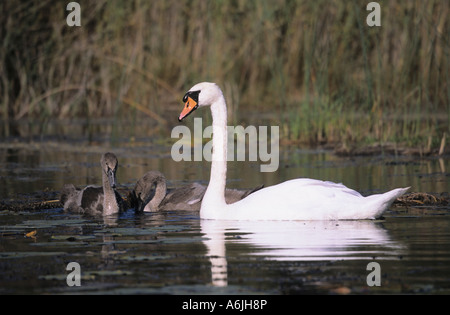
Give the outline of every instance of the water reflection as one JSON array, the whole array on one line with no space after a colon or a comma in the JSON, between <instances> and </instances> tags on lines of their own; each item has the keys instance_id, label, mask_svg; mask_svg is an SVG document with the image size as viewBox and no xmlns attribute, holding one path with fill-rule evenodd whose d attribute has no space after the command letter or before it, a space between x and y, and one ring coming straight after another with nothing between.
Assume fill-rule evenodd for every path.
<instances>
[{"instance_id":1,"label":"water reflection","mask_svg":"<svg viewBox=\"0 0 450 315\"><path fill-rule=\"evenodd\" d=\"M13 197L16 193L26 194L44 190L59 191L64 184L71 183L78 187L101 184L101 173L98 168L101 154L107 151L113 151L118 158L120 166L117 173L117 178L120 184L128 188L134 186L135 182L148 170L160 170L169 181L169 186L176 186L193 181L208 184L211 164L207 161L175 162L170 156L171 144L158 145L149 139L146 145L136 146L105 147L99 146L86 147L68 143L4 144L0 145L0 199ZM227 187L244 189L262 184L269 186L294 178L303 177L342 182L347 186L365 194L379 193L398 187L412 186L411 191L440 193L448 191L450 159L447 155L441 158L385 157L362 157L346 158L335 156L332 152L316 150L311 151L298 149L291 147L282 147L280 151L280 167L276 173L259 173L260 162L240 161L229 162L227 168Z\"/></svg>"},{"instance_id":2,"label":"water reflection","mask_svg":"<svg viewBox=\"0 0 450 315\"><path fill-rule=\"evenodd\" d=\"M282 261L292 260L299 261L318 261L341 260L370 259L389 259L400 256L405 251L405 246L392 240L381 223L370 221L236 221L201 220L201 230L204 235L204 242L211 265L212 284L216 286L227 286L227 258L226 243L243 244L247 245L246 254L264 257L264 259Z\"/></svg>"}]
</instances>

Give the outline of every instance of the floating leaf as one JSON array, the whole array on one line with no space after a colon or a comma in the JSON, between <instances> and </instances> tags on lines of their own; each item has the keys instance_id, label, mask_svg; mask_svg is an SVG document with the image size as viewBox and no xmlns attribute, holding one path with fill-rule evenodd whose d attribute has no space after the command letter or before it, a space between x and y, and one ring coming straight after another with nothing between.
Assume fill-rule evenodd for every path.
<instances>
[{"instance_id":1,"label":"floating leaf","mask_svg":"<svg viewBox=\"0 0 450 315\"><path fill-rule=\"evenodd\" d=\"M142 240L130 239L126 239L124 240L116 240L106 241L102 243L99 244L103 245L120 244L148 244L161 243L161 241L157 240Z\"/></svg>"},{"instance_id":2,"label":"floating leaf","mask_svg":"<svg viewBox=\"0 0 450 315\"><path fill-rule=\"evenodd\" d=\"M129 275L133 275L133 272L129 271L121 270L100 270L98 271L87 271L84 273L88 275L101 276L114 276Z\"/></svg>"},{"instance_id":3,"label":"floating leaf","mask_svg":"<svg viewBox=\"0 0 450 315\"><path fill-rule=\"evenodd\" d=\"M52 275L40 275L38 278L38 279L43 280L58 280L62 281L67 279L68 274L54 274ZM95 280L95 276L90 274L84 274L82 273L80 277L80 279L84 281L89 280Z\"/></svg>"},{"instance_id":4,"label":"floating leaf","mask_svg":"<svg viewBox=\"0 0 450 315\"><path fill-rule=\"evenodd\" d=\"M51 238L53 240L66 240L71 242L79 240L96 239L96 237L92 235L52 235Z\"/></svg>"},{"instance_id":5,"label":"floating leaf","mask_svg":"<svg viewBox=\"0 0 450 315\"><path fill-rule=\"evenodd\" d=\"M57 242L36 242L32 244L29 245L34 246L41 246L46 247L55 246L74 247L80 247L80 246L84 247L88 245L89 245L89 243L81 241L61 241Z\"/></svg>"},{"instance_id":6,"label":"floating leaf","mask_svg":"<svg viewBox=\"0 0 450 315\"><path fill-rule=\"evenodd\" d=\"M111 234L114 236L138 236L153 235L157 234L157 230L156 232L153 228L108 228L106 229L93 232L96 233Z\"/></svg>"},{"instance_id":7,"label":"floating leaf","mask_svg":"<svg viewBox=\"0 0 450 315\"><path fill-rule=\"evenodd\" d=\"M35 252L4 252L0 253L0 258L15 258L13 259L39 256L55 256L66 255L66 253L62 252L48 252L39 251Z\"/></svg>"},{"instance_id":8,"label":"floating leaf","mask_svg":"<svg viewBox=\"0 0 450 315\"><path fill-rule=\"evenodd\" d=\"M71 226L75 225L79 225L86 222L86 220L82 219L60 219L56 220L27 220L22 223L23 226L39 226L37 227L46 226L44 227L50 226L67 225Z\"/></svg>"},{"instance_id":9,"label":"floating leaf","mask_svg":"<svg viewBox=\"0 0 450 315\"><path fill-rule=\"evenodd\" d=\"M351 293L351 289L347 287L343 286L341 287L335 288L330 291L331 292L335 294L346 295L350 294Z\"/></svg>"},{"instance_id":10,"label":"floating leaf","mask_svg":"<svg viewBox=\"0 0 450 315\"><path fill-rule=\"evenodd\" d=\"M127 255L119 258L122 260L127 261L145 261L162 260L171 259L172 257L173 256L165 255Z\"/></svg>"},{"instance_id":11,"label":"floating leaf","mask_svg":"<svg viewBox=\"0 0 450 315\"><path fill-rule=\"evenodd\" d=\"M35 239L36 238L37 230L33 230L33 231L26 233L25 236L26 237Z\"/></svg>"}]
</instances>

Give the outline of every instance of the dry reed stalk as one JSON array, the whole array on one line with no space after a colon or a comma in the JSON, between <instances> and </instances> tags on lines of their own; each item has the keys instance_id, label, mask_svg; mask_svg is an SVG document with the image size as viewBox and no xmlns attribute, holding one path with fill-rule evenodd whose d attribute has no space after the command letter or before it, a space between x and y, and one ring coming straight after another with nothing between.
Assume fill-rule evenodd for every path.
<instances>
[{"instance_id":1,"label":"dry reed stalk","mask_svg":"<svg viewBox=\"0 0 450 315\"><path fill-rule=\"evenodd\" d=\"M157 0L150 2L140 0L124 1L80 1L82 12L82 26L77 28L67 27L65 4L47 0L25 2L10 0L0 2L0 19L5 22L0 30L3 46L0 52L0 116L6 120L29 118L106 117L136 117L136 110L143 112L162 122L155 105L179 100L186 88L199 81L213 81L236 88L232 95L239 95L239 109L268 110L274 112L273 123L280 125L286 137L305 142L350 141L407 141L415 145L423 145L428 139L449 131L450 69L448 30L450 26L450 2L437 0L423 1L415 0L381 2L382 27L369 28L364 22L367 15L366 2L286 0L252 1ZM133 107L131 111L121 108L122 101ZM439 120L431 117L430 113L440 113ZM82 87L77 91L70 87Z\"/></svg>"}]
</instances>

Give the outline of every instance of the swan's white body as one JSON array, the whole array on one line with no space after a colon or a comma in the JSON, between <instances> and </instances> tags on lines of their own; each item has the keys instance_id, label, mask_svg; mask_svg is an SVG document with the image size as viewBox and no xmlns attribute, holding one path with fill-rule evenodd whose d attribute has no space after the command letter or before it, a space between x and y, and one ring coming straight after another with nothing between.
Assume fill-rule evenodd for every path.
<instances>
[{"instance_id":1,"label":"swan's white body","mask_svg":"<svg viewBox=\"0 0 450 315\"><path fill-rule=\"evenodd\" d=\"M227 205L224 197L227 166L227 110L225 101L221 89L214 83L204 82L196 85L187 92L184 99L186 105L179 117L180 121L199 106L210 105L213 121L213 148L210 181L202 202L200 213L201 219L238 220L349 220L374 219L380 216L392 203L395 199L405 193L409 188L400 188L381 194L364 197L358 192L348 188L342 184L305 178L294 179L262 189L233 204Z\"/></svg>"},{"instance_id":2,"label":"swan's white body","mask_svg":"<svg viewBox=\"0 0 450 315\"><path fill-rule=\"evenodd\" d=\"M240 201L223 207L202 203L201 218L208 219L247 220L345 220L376 219L385 211L396 198L404 193L407 189L401 188L382 194L365 197L356 191L348 188L342 184L305 178L291 180L260 190Z\"/></svg>"}]
</instances>

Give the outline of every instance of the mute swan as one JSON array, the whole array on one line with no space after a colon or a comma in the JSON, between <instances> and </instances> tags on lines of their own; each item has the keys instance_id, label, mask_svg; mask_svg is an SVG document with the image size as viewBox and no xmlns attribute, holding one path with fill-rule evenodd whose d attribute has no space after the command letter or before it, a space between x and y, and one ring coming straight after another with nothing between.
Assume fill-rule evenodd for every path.
<instances>
[{"instance_id":1,"label":"mute swan","mask_svg":"<svg viewBox=\"0 0 450 315\"><path fill-rule=\"evenodd\" d=\"M391 204L398 197L405 193L409 188L399 188L385 193L364 197L358 192L348 188L342 184L305 178L294 179L256 191L245 198L233 204L227 204L224 197L227 166L227 106L222 92L216 83L204 82L195 85L183 96L184 107L178 119L181 121L200 106L211 106L213 135L212 144L213 148L210 181L201 205L200 216L203 219L242 220L335 220L374 219L380 216Z\"/></svg>"},{"instance_id":2,"label":"mute swan","mask_svg":"<svg viewBox=\"0 0 450 315\"><path fill-rule=\"evenodd\" d=\"M206 190L205 186L198 183L192 183L179 188L171 189L167 193L166 180L163 174L158 171L149 171L141 178L137 182L134 189L130 195L130 204L135 207L137 212L154 212L164 210L187 210L196 211L200 210L201 201ZM232 203L240 200L255 191L262 188L262 185L252 190L248 190L226 189L225 194L225 198L228 203ZM153 192L153 186L157 186Z\"/></svg>"},{"instance_id":3,"label":"mute swan","mask_svg":"<svg viewBox=\"0 0 450 315\"><path fill-rule=\"evenodd\" d=\"M123 201L119 193L115 190L116 182L116 172L118 165L118 161L116 157L113 153L106 153L102 155L100 162L102 169L102 176L103 186L88 186L83 189L78 189L72 184L65 184L62 190L60 200L64 206L64 210L74 212L92 215L109 215L117 213L122 210L124 207Z\"/></svg>"}]
</instances>

